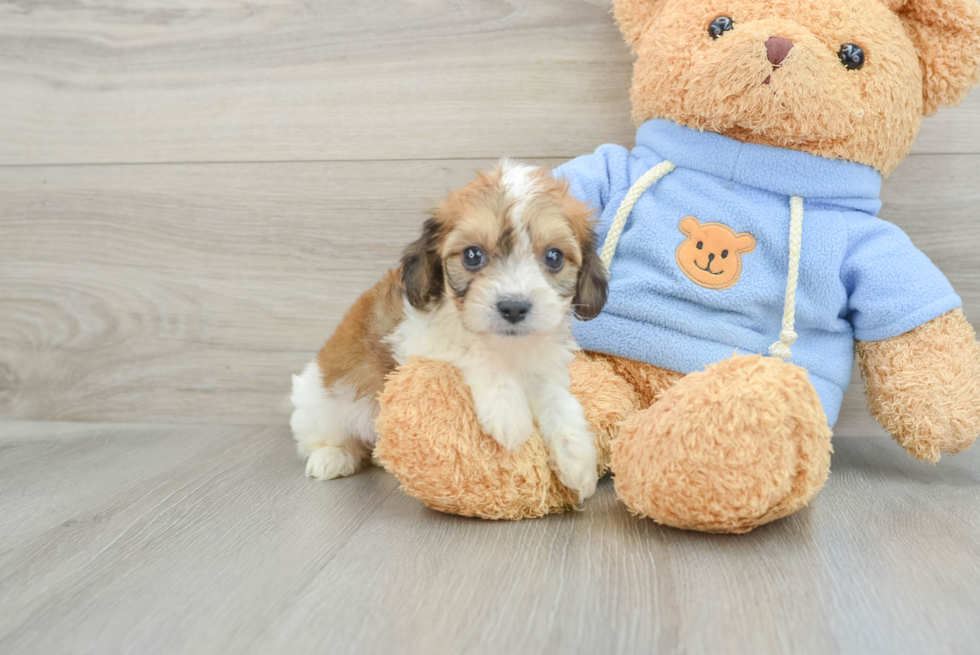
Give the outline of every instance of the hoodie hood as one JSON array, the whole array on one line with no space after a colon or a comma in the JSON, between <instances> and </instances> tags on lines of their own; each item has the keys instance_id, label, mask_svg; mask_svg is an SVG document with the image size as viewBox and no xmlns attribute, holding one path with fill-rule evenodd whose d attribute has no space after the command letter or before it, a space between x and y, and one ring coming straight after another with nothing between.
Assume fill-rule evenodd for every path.
<instances>
[{"instance_id":1,"label":"hoodie hood","mask_svg":"<svg viewBox=\"0 0 980 655\"><path fill-rule=\"evenodd\" d=\"M785 196L800 196L811 201L831 202L845 209L875 213L880 210L881 174L872 167L848 161L831 159L807 153L770 146L745 143L711 132L703 132L661 119L647 121L639 128L636 139L636 155L642 157L654 155L673 162L676 166L705 173L718 178Z\"/></svg>"}]
</instances>

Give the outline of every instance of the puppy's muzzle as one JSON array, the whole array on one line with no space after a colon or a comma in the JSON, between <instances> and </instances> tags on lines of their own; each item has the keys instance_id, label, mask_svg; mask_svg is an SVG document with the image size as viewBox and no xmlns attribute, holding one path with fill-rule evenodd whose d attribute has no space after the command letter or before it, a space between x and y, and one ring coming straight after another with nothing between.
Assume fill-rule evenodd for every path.
<instances>
[{"instance_id":1,"label":"puppy's muzzle","mask_svg":"<svg viewBox=\"0 0 980 655\"><path fill-rule=\"evenodd\" d=\"M499 313L505 320L512 324L516 324L524 321L531 309L532 305L527 299L519 298L505 299L498 302L497 307Z\"/></svg>"}]
</instances>

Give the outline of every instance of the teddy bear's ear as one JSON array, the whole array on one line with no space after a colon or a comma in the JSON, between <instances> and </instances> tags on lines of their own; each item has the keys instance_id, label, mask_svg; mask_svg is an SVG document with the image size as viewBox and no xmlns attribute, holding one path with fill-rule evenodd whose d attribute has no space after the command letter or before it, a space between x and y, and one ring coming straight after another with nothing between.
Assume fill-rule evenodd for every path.
<instances>
[{"instance_id":1,"label":"teddy bear's ear","mask_svg":"<svg viewBox=\"0 0 980 655\"><path fill-rule=\"evenodd\" d=\"M613 11L616 21L627 43L633 48L643 33L656 16L664 0L614 0Z\"/></svg>"},{"instance_id":2,"label":"teddy bear's ear","mask_svg":"<svg viewBox=\"0 0 980 655\"><path fill-rule=\"evenodd\" d=\"M687 216L680 221L679 228L681 233L688 237L693 237L695 233L700 227L700 223L694 216Z\"/></svg>"},{"instance_id":3,"label":"teddy bear's ear","mask_svg":"<svg viewBox=\"0 0 980 655\"><path fill-rule=\"evenodd\" d=\"M747 254L753 252L756 246L756 239L751 233L741 233L737 235L735 244L738 252L742 254Z\"/></svg>"},{"instance_id":4,"label":"teddy bear's ear","mask_svg":"<svg viewBox=\"0 0 980 655\"><path fill-rule=\"evenodd\" d=\"M883 0L902 19L917 49L923 68L924 113L932 116L939 108L960 103L980 79L980 4L975 0Z\"/></svg>"}]
</instances>

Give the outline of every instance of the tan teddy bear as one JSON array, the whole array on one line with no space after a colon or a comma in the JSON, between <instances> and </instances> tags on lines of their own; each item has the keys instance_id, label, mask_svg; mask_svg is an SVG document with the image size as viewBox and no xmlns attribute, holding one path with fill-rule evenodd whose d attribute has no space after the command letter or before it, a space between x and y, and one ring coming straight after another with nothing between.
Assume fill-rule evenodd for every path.
<instances>
[{"instance_id":1,"label":"tan teddy bear","mask_svg":"<svg viewBox=\"0 0 980 655\"><path fill-rule=\"evenodd\" d=\"M839 0L805 3L788 0L615 0L615 17L637 57L632 88L633 118L640 127L634 151L607 145L558 169L576 195L596 209L602 254L611 274L609 302L599 318L575 327L583 351L572 366L572 387L596 433L601 470L612 467L618 496L630 510L671 526L717 532L742 532L798 510L821 488L829 472L831 432L857 351L872 414L913 455L928 462L969 447L980 432L980 347L947 280L901 231L877 218L881 177L890 173L909 151L923 116L962 100L980 76L980 7L975 0ZM392 375L383 394L377 454L409 493L441 511L498 519L533 517L569 509L577 500L549 471L543 446L537 434L517 453L509 453L479 431L469 394L458 372L443 364L414 360Z\"/></svg>"}]
</instances>

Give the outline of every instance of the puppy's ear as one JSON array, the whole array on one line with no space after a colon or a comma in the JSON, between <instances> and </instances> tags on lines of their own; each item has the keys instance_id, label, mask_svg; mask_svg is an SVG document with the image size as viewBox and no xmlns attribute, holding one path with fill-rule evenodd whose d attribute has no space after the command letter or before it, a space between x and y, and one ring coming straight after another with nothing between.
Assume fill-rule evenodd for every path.
<instances>
[{"instance_id":1,"label":"puppy's ear","mask_svg":"<svg viewBox=\"0 0 980 655\"><path fill-rule=\"evenodd\" d=\"M579 271L576 286L576 294L573 300L573 305L576 317L586 321L593 319L599 315L607 300L608 282L607 271L596 249L594 231L590 229L587 238L583 240L582 247L583 251L582 264Z\"/></svg>"},{"instance_id":2,"label":"puppy's ear","mask_svg":"<svg viewBox=\"0 0 980 655\"><path fill-rule=\"evenodd\" d=\"M918 52L923 71L923 85L924 115L933 115L941 107L959 104L980 79L980 7L975 0L886 0L886 4L901 18Z\"/></svg>"},{"instance_id":3,"label":"puppy's ear","mask_svg":"<svg viewBox=\"0 0 980 655\"><path fill-rule=\"evenodd\" d=\"M436 220L430 219L424 225L421 237L405 249L402 259L402 279L408 301L416 309L425 309L429 304L442 296L444 283L442 262L439 254L440 226Z\"/></svg>"}]
</instances>

